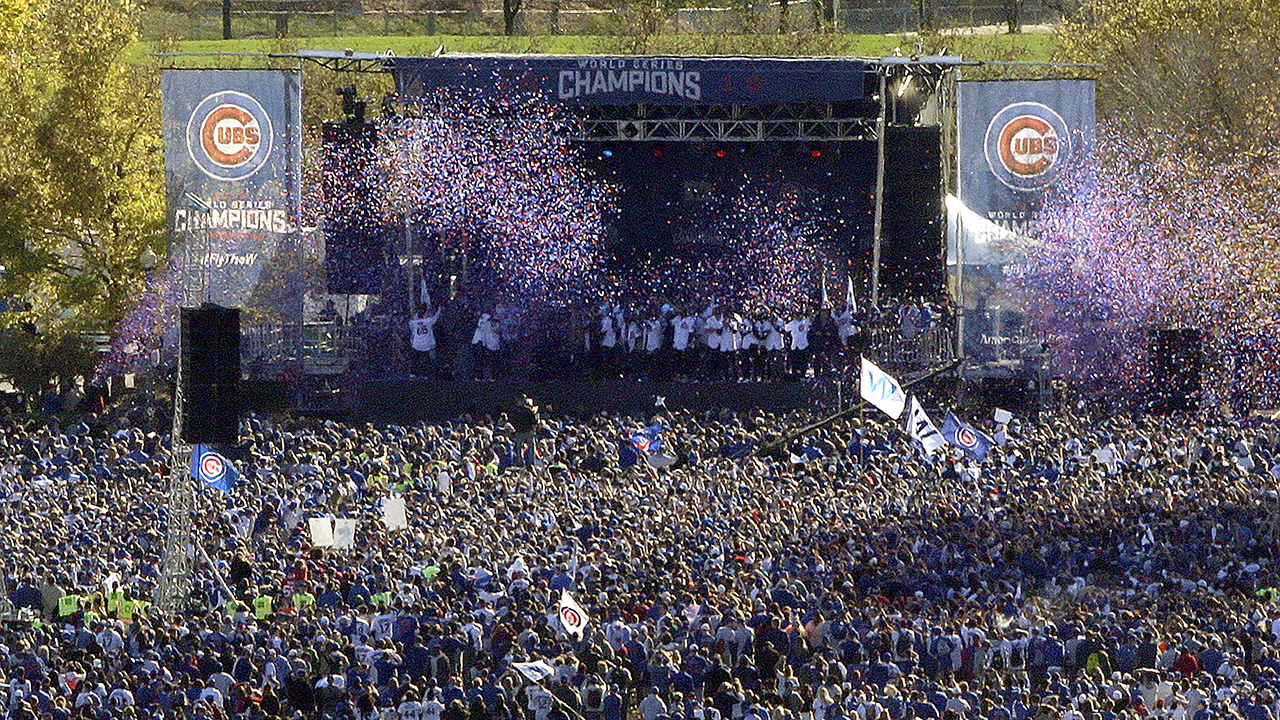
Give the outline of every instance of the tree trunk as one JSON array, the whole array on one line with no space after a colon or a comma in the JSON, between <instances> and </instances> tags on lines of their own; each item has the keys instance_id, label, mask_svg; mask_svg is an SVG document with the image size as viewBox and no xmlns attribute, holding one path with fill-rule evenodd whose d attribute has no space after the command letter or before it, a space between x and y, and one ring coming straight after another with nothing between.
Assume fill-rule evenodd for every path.
<instances>
[{"instance_id":1,"label":"tree trunk","mask_svg":"<svg viewBox=\"0 0 1280 720\"><path fill-rule=\"evenodd\" d=\"M507 36L512 36L516 34L516 21L522 5L522 0L503 0L504 34Z\"/></svg>"},{"instance_id":2,"label":"tree trunk","mask_svg":"<svg viewBox=\"0 0 1280 720\"><path fill-rule=\"evenodd\" d=\"M1021 8L1023 4L1023 0L1007 0L1003 3L1008 34L1018 34L1021 30Z\"/></svg>"}]
</instances>

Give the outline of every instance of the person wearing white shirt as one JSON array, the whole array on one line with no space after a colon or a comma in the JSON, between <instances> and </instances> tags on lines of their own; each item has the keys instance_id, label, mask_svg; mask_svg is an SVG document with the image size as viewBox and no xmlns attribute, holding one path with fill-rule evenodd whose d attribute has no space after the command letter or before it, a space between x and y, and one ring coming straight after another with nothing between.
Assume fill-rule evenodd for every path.
<instances>
[{"instance_id":1,"label":"person wearing white shirt","mask_svg":"<svg viewBox=\"0 0 1280 720\"><path fill-rule=\"evenodd\" d=\"M396 707L396 717L400 720L423 720L422 708L422 704L411 698L407 698Z\"/></svg>"},{"instance_id":2,"label":"person wearing white shirt","mask_svg":"<svg viewBox=\"0 0 1280 720\"><path fill-rule=\"evenodd\" d=\"M642 342L644 337L644 330L639 320L634 319L626 325L626 346L628 352L635 352Z\"/></svg>"},{"instance_id":3,"label":"person wearing white shirt","mask_svg":"<svg viewBox=\"0 0 1280 720\"><path fill-rule=\"evenodd\" d=\"M484 379L493 380L495 375L497 354L501 347L501 339L497 321L490 313L484 313L479 317L472 339L472 346L479 346L481 355L481 372Z\"/></svg>"},{"instance_id":4,"label":"person wearing white shirt","mask_svg":"<svg viewBox=\"0 0 1280 720\"><path fill-rule=\"evenodd\" d=\"M677 316L673 321L673 328L672 345L676 355L674 359L674 374L681 377L688 377L693 370L690 360L693 354L694 333L698 330L699 318L693 314L684 316Z\"/></svg>"},{"instance_id":5,"label":"person wearing white shirt","mask_svg":"<svg viewBox=\"0 0 1280 720\"><path fill-rule=\"evenodd\" d=\"M808 337L811 327L811 322L808 317L801 316L788 321L784 327L790 336L790 373L803 375L808 367L809 343Z\"/></svg>"},{"instance_id":6,"label":"person wearing white shirt","mask_svg":"<svg viewBox=\"0 0 1280 720\"><path fill-rule=\"evenodd\" d=\"M842 346L848 348L852 337L857 331L857 327L853 319L853 314L850 308L846 307L843 311L839 312L831 311L831 317L837 328L838 337Z\"/></svg>"},{"instance_id":7,"label":"person wearing white shirt","mask_svg":"<svg viewBox=\"0 0 1280 720\"><path fill-rule=\"evenodd\" d=\"M725 325L719 313L708 316L703 325L702 333L704 344L706 348L704 356L706 360L703 371L704 378L709 378L718 375L722 360L720 354L723 332Z\"/></svg>"},{"instance_id":8,"label":"person wearing white shirt","mask_svg":"<svg viewBox=\"0 0 1280 720\"><path fill-rule=\"evenodd\" d=\"M437 344L434 328L440 317L442 311L438 308L433 315L427 315L425 309L421 310L415 318L410 321L411 348L415 351L412 355L412 371L415 375L427 373L430 361L435 361Z\"/></svg>"},{"instance_id":9,"label":"person wearing white shirt","mask_svg":"<svg viewBox=\"0 0 1280 720\"><path fill-rule=\"evenodd\" d=\"M768 369L768 378L777 380L785 371L785 355L784 322L779 318L775 317L772 321L766 322L767 327L764 344Z\"/></svg>"},{"instance_id":10,"label":"person wearing white shirt","mask_svg":"<svg viewBox=\"0 0 1280 720\"><path fill-rule=\"evenodd\" d=\"M645 352L651 354L657 353L662 348L663 333L665 322L662 317L655 317L646 321L644 331Z\"/></svg>"},{"instance_id":11,"label":"person wearing white shirt","mask_svg":"<svg viewBox=\"0 0 1280 720\"><path fill-rule=\"evenodd\" d=\"M553 703L553 697L549 691L537 684L532 684L526 687L526 691L527 707L535 720L546 720L551 711Z\"/></svg>"}]
</instances>

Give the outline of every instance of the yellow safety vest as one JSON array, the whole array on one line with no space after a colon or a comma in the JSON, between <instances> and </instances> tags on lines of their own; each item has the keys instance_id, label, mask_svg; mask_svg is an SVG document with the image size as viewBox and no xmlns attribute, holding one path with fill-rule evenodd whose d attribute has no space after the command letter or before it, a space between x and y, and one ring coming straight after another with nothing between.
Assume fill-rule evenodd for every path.
<instances>
[{"instance_id":1,"label":"yellow safety vest","mask_svg":"<svg viewBox=\"0 0 1280 720\"><path fill-rule=\"evenodd\" d=\"M123 589L106 592L106 611L108 615L113 615L118 612L120 604L124 597Z\"/></svg>"},{"instance_id":2,"label":"yellow safety vest","mask_svg":"<svg viewBox=\"0 0 1280 720\"><path fill-rule=\"evenodd\" d=\"M224 604L224 609L228 618L233 619L237 613L245 610L244 604L238 600L234 599L228 599Z\"/></svg>"},{"instance_id":3,"label":"yellow safety vest","mask_svg":"<svg viewBox=\"0 0 1280 720\"><path fill-rule=\"evenodd\" d=\"M79 611L80 605L80 596L68 594L60 598L58 602L58 611L59 617L65 617L73 614Z\"/></svg>"},{"instance_id":4,"label":"yellow safety vest","mask_svg":"<svg viewBox=\"0 0 1280 720\"><path fill-rule=\"evenodd\" d=\"M255 617L260 620L269 617L272 612L272 597L264 595L255 598L253 602Z\"/></svg>"}]
</instances>

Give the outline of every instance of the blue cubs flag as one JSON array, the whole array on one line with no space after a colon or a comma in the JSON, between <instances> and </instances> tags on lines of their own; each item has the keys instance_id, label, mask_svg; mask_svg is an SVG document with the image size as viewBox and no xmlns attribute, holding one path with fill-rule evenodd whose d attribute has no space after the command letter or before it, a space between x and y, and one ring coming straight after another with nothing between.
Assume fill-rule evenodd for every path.
<instances>
[{"instance_id":1,"label":"blue cubs flag","mask_svg":"<svg viewBox=\"0 0 1280 720\"><path fill-rule=\"evenodd\" d=\"M994 443L992 439L977 429L961 420L951 412L949 412L940 431L943 437L951 444L962 449L971 457L979 461L984 460Z\"/></svg>"},{"instance_id":2,"label":"blue cubs flag","mask_svg":"<svg viewBox=\"0 0 1280 720\"><path fill-rule=\"evenodd\" d=\"M648 453L659 453L663 450L663 445L660 433L662 429L662 425L654 425L637 432L632 437L632 443L637 451Z\"/></svg>"},{"instance_id":3,"label":"blue cubs flag","mask_svg":"<svg viewBox=\"0 0 1280 720\"><path fill-rule=\"evenodd\" d=\"M239 473L230 462L207 445L198 443L193 450L191 465L192 476L204 484L228 494L239 479Z\"/></svg>"}]
</instances>

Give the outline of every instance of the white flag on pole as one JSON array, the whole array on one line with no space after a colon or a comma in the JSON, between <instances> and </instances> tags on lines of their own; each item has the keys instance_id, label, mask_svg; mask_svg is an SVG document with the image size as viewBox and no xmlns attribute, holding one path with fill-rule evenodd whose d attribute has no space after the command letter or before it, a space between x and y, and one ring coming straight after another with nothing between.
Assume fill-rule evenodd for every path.
<instances>
[{"instance_id":1,"label":"white flag on pole","mask_svg":"<svg viewBox=\"0 0 1280 720\"><path fill-rule=\"evenodd\" d=\"M430 293L424 277L420 279L419 298L419 303L426 306L428 310L432 308L432 303Z\"/></svg>"},{"instance_id":2,"label":"white flag on pole","mask_svg":"<svg viewBox=\"0 0 1280 720\"><path fill-rule=\"evenodd\" d=\"M854 288L854 285L851 276L847 276L846 306L850 312L856 314L858 310Z\"/></svg>"},{"instance_id":3,"label":"white flag on pole","mask_svg":"<svg viewBox=\"0 0 1280 720\"><path fill-rule=\"evenodd\" d=\"M589 620L587 613L576 602L567 590L563 590L559 603L558 615L562 625L568 634L576 636L580 639L584 636L585 630Z\"/></svg>"},{"instance_id":4,"label":"white flag on pole","mask_svg":"<svg viewBox=\"0 0 1280 720\"><path fill-rule=\"evenodd\" d=\"M926 454L931 454L945 446L946 441L927 415L914 395L910 399L910 411L908 419L908 429L914 439L920 443Z\"/></svg>"},{"instance_id":5,"label":"white flag on pole","mask_svg":"<svg viewBox=\"0 0 1280 720\"><path fill-rule=\"evenodd\" d=\"M555 667L542 660L537 660L528 662L513 662L511 666L532 682L538 682L547 678L554 676L556 671Z\"/></svg>"},{"instance_id":6,"label":"white flag on pole","mask_svg":"<svg viewBox=\"0 0 1280 720\"><path fill-rule=\"evenodd\" d=\"M905 408L906 402L906 397L899 383L891 376L863 357L861 363L860 393L862 398L884 412L895 420L900 418Z\"/></svg>"}]
</instances>

